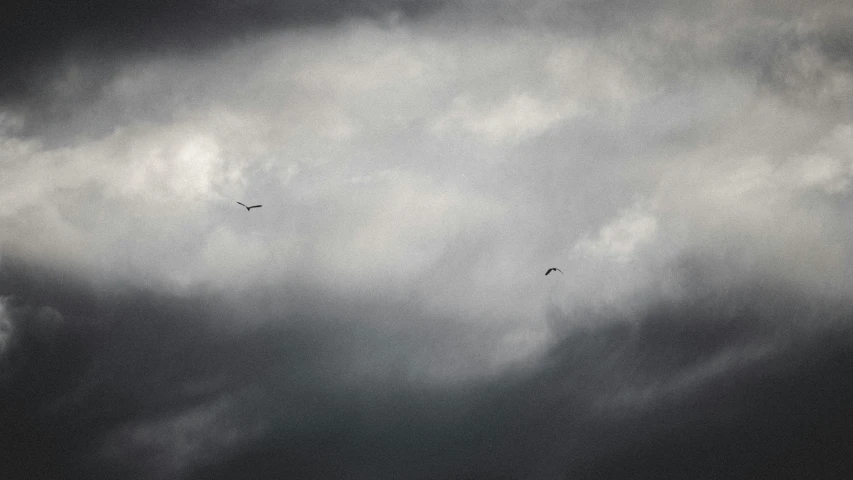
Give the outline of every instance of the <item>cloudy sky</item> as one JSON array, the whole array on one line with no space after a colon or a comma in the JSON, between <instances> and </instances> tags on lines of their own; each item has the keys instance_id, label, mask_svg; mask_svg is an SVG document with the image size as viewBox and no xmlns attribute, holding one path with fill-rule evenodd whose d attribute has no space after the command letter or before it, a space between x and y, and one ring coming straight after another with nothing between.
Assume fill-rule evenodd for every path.
<instances>
[{"instance_id":1,"label":"cloudy sky","mask_svg":"<svg viewBox=\"0 0 853 480\"><path fill-rule=\"evenodd\" d=\"M63 2L33 1L0 12L0 88L0 469L9 478L225 479L230 478L848 478L853 466L853 190L853 7L848 0L788 1L410 0ZM235 202L264 205L247 212Z\"/></svg>"}]
</instances>

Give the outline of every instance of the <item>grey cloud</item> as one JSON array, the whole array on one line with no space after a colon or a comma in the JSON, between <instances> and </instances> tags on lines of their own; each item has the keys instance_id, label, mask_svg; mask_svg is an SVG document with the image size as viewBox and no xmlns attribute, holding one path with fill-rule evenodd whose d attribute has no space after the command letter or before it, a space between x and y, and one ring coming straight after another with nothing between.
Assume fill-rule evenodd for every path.
<instances>
[{"instance_id":1,"label":"grey cloud","mask_svg":"<svg viewBox=\"0 0 853 480\"><path fill-rule=\"evenodd\" d=\"M0 105L34 116L33 122L69 114L62 103L84 104L100 94L105 81L112 77L127 58L149 58L164 55L197 56L277 30L294 27L326 26L352 18L375 18L381 20L390 14L413 19L435 10L442 3L437 1L381 0L376 1L342 0L277 2L249 0L235 2L197 1L159 1L143 2L81 1L57 3L38 0L4 8L0 15L0 43L7 46L0 55ZM52 91L53 98L43 99L47 91ZM61 95L67 89L68 96Z\"/></svg>"},{"instance_id":2,"label":"grey cloud","mask_svg":"<svg viewBox=\"0 0 853 480\"><path fill-rule=\"evenodd\" d=\"M26 332L40 304L64 315L61 335L28 332L2 367L17 366L2 382L3 473L21 478L68 478L122 475L126 478L232 478L236 475L258 478L372 478L390 476L413 478L544 478L586 476L617 478L749 478L794 475L833 479L853 469L846 454L853 385L853 338L849 323L853 306L842 298L823 298L758 279L724 289L697 287L706 283L696 277L690 293L678 299L652 301L626 315L605 313L585 327L567 327L544 353L489 375L479 375L460 382L432 382L413 374L432 356L446 355L463 346L442 347L417 328L397 328L392 336L358 318L372 311L320 307L321 297L307 301L301 311L267 313L202 294L179 296L127 287L95 288L79 277L66 277L7 260L3 269L2 293L11 295L11 318L18 330ZM241 332L222 319L232 316L274 315ZM440 336L455 336L453 323L440 326ZM364 371L354 368L367 362L386 367ZM688 268L683 275L705 275Z\"/></svg>"},{"instance_id":3,"label":"grey cloud","mask_svg":"<svg viewBox=\"0 0 853 480\"><path fill-rule=\"evenodd\" d=\"M826 0L804 4L792 2L782 5L778 2L759 0L730 1L644 2L604 1L560 2L543 0L534 2L462 2L450 6L469 12L466 21L495 21L504 26L523 26L535 31L557 32L570 38L592 38L602 49L613 51L622 56L635 76L651 79L665 88L677 90L719 73L743 75L803 106L835 107L840 113L848 111L851 89L850 40L849 25L853 17L849 4L836 0ZM485 8L486 3L494 8Z\"/></svg>"},{"instance_id":4,"label":"grey cloud","mask_svg":"<svg viewBox=\"0 0 853 480\"><path fill-rule=\"evenodd\" d=\"M646 213L658 226L659 250L678 251L686 237L711 249L733 248L756 255L777 250L767 263L793 256L791 246L817 253L797 258L822 260L807 268L790 268L793 276L842 262L822 248L831 243L848 245L842 232L800 228L788 220L790 212L763 208L780 198L793 210L801 191L738 194L737 175L785 184L765 171L794 154L822 154L813 144L838 122L816 110L781 108L762 97L744 71L730 68L730 50L749 39L751 20L780 17L778 22L756 22L754 38L775 38L804 16L803 9L758 14L744 1L708 25L721 27L718 44L701 36L716 30L691 28L702 20L696 12L650 8L654 22L578 39L572 31L544 36L536 26L508 31L473 23L442 30L443 16L395 30L360 24L347 29L279 37L187 62L168 57L128 64L93 107L76 110L73 122L55 122L34 140L11 135L3 139L9 153L3 174L4 241L31 256L154 280L248 284L270 282L337 282L353 275L368 292L375 278L406 286L410 278L420 296L474 302L487 295L530 312L543 297L524 279L529 265L567 260L578 240L617 224L620 211L657 195L662 206ZM809 225L829 224L842 217L825 202L797 218ZM234 201L250 195L270 207L251 217L233 217ZM469 279L475 276L496 279L497 288L485 292ZM844 149L828 151L835 169L843 171ZM579 270L590 277L610 267L603 262ZM752 171L747 160L769 152L772 157ZM752 225L756 240L747 247L737 244ZM700 233L690 238L678 229L686 223ZM603 2L576 4L577 8L610 8ZM742 13L744 25L723 22ZM754 73L756 67L745 61L737 67ZM802 177L818 169L805 164ZM840 186L848 177L834 174Z\"/></svg>"},{"instance_id":5,"label":"grey cloud","mask_svg":"<svg viewBox=\"0 0 853 480\"><path fill-rule=\"evenodd\" d=\"M136 36L111 51L95 49L100 35L118 26L67 28L78 39L61 62L31 60L45 75L23 101L25 128L14 115L0 117L3 136L3 261L0 294L8 295L0 380L0 471L7 477L232 478L236 476L458 478L666 478L840 477L849 472L850 326L849 117L843 95L850 68L843 1L776 7L770 3L542 2L533 6L510 2L492 8L476 2L453 4L396 29L364 23L253 40L251 32L294 24L232 24L205 46L166 35L163 43ZM545 351L506 341L507 333L544 337ZM204 17L175 33L205 39ZM567 273L544 284L541 265L554 263ZM265 204L249 216L233 203L234 196ZM686 251L699 252L674 267L668 261ZM550 331L541 332L541 311L549 312ZM305 24L328 26L341 13ZM243 32L247 43L224 48ZM171 20L143 20L165 28Z\"/></svg>"},{"instance_id":6,"label":"grey cloud","mask_svg":"<svg viewBox=\"0 0 853 480\"><path fill-rule=\"evenodd\" d=\"M853 38L848 29L836 32L817 32L774 45L764 59L757 62L760 67L760 79L763 84L781 93L799 105L817 106L837 109L842 118L849 118L850 100L853 89L853 63L850 59L853 54Z\"/></svg>"},{"instance_id":7,"label":"grey cloud","mask_svg":"<svg viewBox=\"0 0 853 480\"><path fill-rule=\"evenodd\" d=\"M263 479L282 476L371 478L377 476L402 476L410 478L572 478L579 476L615 478L715 478L721 475L736 478L793 474L829 478L851 471L843 452L850 439L834 443L847 426L845 402L850 398L850 329L824 331L788 340L785 333L791 322L812 320L816 316L849 316L849 305L839 311L810 306L812 300L803 298L780 300L782 292L770 289L760 294L747 290L727 298L693 298L683 303L652 305L634 320L617 319L565 335L534 367L462 387L433 391L383 384L383 396L334 407L317 417L336 419L318 424L315 431L294 437L286 424L253 443L236 459L202 469L196 478L224 478L247 471ZM661 392L659 396L601 407L601 400L623 398L631 388ZM667 384L692 372L712 369L712 373L668 390ZM779 315L773 311L781 307L811 314ZM766 342L774 346L757 357L748 355ZM720 306L728 307L728 313L720 315ZM721 359L726 367L714 371Z\"/></svg>"},{"instance_id":8,"label":"grey cloud","mask_svg":"<svg viewBox=\"0 0 853 480\"><path fill-rule=\"evenodd\" d=\"M519 27L536 35L549 33L576 39L592 39L605 49L614 51L630 60L642 60L635 74L656 76L658 80L669 79L672 85L691 81L697 73L715 68L729 68L739 60L770 75L767 63L787 54L771 45L786 46L803 35L820 37L833 58L843 57L844 45L844 2L827 0L804 7L774 8L762 1L718 2L637 2L613 1L557 2L546 0L534 2L430 1L385 0L372 2L343 0L316 2L276 2L246 1L224 4L206 1L152 2L140 5L117 2L72 2L60 7L34 1L4 14L3 44L17 45L0 57L0 66L5 66L0 91L7 105L34 117L31 123L69 116L69 111L104 95L103 88L126 63L143 59L171 57L204 59L221 49L256 41L261 35L294 26L333 25L340 20L352 18L377 18L396 12L438 33L456 28L492 31L496 41L512 38ZM499 82L501 77L493 76L491 82ZM488 26L498 20L498 28Z\"/></svg>"}]
</instances>

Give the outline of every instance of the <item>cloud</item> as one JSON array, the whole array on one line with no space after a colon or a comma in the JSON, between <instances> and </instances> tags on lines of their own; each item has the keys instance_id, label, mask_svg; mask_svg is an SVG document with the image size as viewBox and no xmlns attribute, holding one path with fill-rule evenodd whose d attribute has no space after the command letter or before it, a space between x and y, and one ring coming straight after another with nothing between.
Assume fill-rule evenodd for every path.
<instances>
[{"instance_id":1,"label":"cloud","mask_svg":"<svg viewBox=\"0 0 853 480\"><path fill-rule=\"evenodd\" d=\"M76 69L76 60L95 54L101 58L89 65L97 66L100 74L109 77L116 73L111 63L122 56L147 57L176 52L185 55L200 55L233 42L240 42L278 29L328 25L354 18L386 18L417 17L435 9L438 5L432 2L385 1L375 2L348 1L340 2L268 2L251 0L221 4L217 2L170 2L156 1L140 5L124 2L71 2L58 6L36 1L4 11L2 42L16 47L6 50L0 60L0 65L7 74L0 85L0 95L5 101L23 95L22 100L31 101L44 88L63 88L64 83L77 94L96 95L104 80Z\"/></svg>"},{"instance_id":2,"label":"cloud","mask_svg":"<svg viewBox=\"0 0 853 480\"><path fill-rule=\"evenodd\" d=\"M658 281L654 271L685 249L750 253L749 264L776 269L787 258L804 258L780 274L792 279L843 285L847 225L834 207L846 199L845 121L824 102L810 110L761 80L762 64L788 60L760 40L793 38L826 56L820 68L843 68L843 37L815 46L836 33L828 13L838 8L834 2L820 3L814 19L799 8L783 13L744 1L728 10L715 5L668 8L642 3L630 8L649 23L631 23L609 2L573 6L542 2L531 7L503 4L475 20L453 13L476 4L444 5L429 14L394 24L360 18L319 28L275 28L233 44L213 46L200 56L167 49L156 55L109 58L114 74L100 75L100 55L70 61L66 88L72 91L96 76L101 87L82 101L46 93L40 100L68 112L37 119L29 112L4 112L1 211L3 247L32 259L45 258L102 276L184 288L197 284L250 288L275 283L311 283L336 294L368 294L392 284L394 293L485 317L500 310L528 325L539 324L544 301L564 305L600 292L613 299ZM568 265L572 271L561 283L565 290L543 293L532 281L542 265ZM571 24L570 12L601 20L600 28L554 29L546 19ZM249 216L233 217L236 200L265 204ZM638 199L647 199L654 207L622 220ZM581 244L589 259L573 258ZM783 222L792 211L797 224Z\"/></svg>"},{"instance_id":3,"label":"cloud","mask_svg":"<svg viewBox=\"0 0 853 480\"><path fill-rule=\"evenodd\" d=\"M471 107L468 98L455 98L451 111L448 115L437 122L434 128L439 134L461 126L465 130L473 134L484 137L486 141L493 142L516 141L535 136L544 132L557 123L565 116L557 107L548 107L541 101L522 93L514 95L507 99L505 103L496 106L484 112L478 112Z\"/></svg>"},{"instance_id":4,"label":"cloud","mask_svg":"<svg viewBox=\"0 0 853 480\"><path fill-rule=\"evenodd\" d=\"M55 36L26 38L21 27L0 35L22 36L20 53L0 59L12 66L0 107L1 368L0 451L10 477L44 476L149 478L284 477L675 477L777 477L791 470L809 479L850 468L832 439L847 427L851 260L851 118L849 106L849 2L830 0L800 6L745 0L733 2L491 2L286 4L195 5L191 21L186 4L151 5L145 18L96 4L91 22L76 14L32 25L56 28ZM41 15L27 6L8 22L19 27ZM248 213L236 201L265 205ZM542 275L554 265L566 275Z\"/></svg>"},{"instance_id":5,"label":"cloud","mask_svg":"<svg viewBox=\"0 0 853 480\"><path fill-rule=\"evenodd\" d=\"M624 478L646 475L713 475L723 466L735 478L751 477L757 465L774 475L794 466L824 479L830 469L849 471L844 442L837 444L850 398L850 304L845 298L805 295L762 279L722 289L688 289L680 299L654 298L630 313L605 313L598 320L549 338L549 348L508 367L459 380L429 376L434 359L477 349L449 340L458 335L471 339L460 321L430 332L420 321L390 330L373 328L365 318L382 314L376 307L329 306L326 314L311 313L318 298L287 309L267 311L245 302L214 300L202 293L185 296L130 288L106 289L6 260L3 271L3 293L13 293L10 318L20 345L2 366L17 365L3 380L4 472L25 477L120 474L130 478L226 478L238 472L260 478L294 476L363 478L390 475L434 477L507 475L540 478L582 473ZM48 335L32 321L61 314L61 335ZM452 370L470 363L470 358L456 357L447 364ZM243 329L230 327L232 316L243 317ZM685 278L685 284L701 285L702 278Z\"/></svg>"},{"instance_id":6,"label":"cloud","mask_svg":"<svg viewBox=\"0 0 853 480\"><path fill-rule=\"evenodd\" d=\"M602 227L598 233L597 238L584 238L573 248L578 253L592 256L610 258L622 262L630 260L636 250L654 239L657 229L657 220L640 206L637 205L630 209L622 212L620 216L609 224Z\"/></svg>"},{"instance_id":7,"label":"cloud","mask_svg":"<svg viewBox=\"0 0 853 480\"><path fill-rule=\"evenodd\" d=\"M10 348L11 338L14 332L12 330L12 325L8 317L9 317L6 311L5 304L0 304L0 358L4 357L7 350Z\"/></svg>"}]
</instances>

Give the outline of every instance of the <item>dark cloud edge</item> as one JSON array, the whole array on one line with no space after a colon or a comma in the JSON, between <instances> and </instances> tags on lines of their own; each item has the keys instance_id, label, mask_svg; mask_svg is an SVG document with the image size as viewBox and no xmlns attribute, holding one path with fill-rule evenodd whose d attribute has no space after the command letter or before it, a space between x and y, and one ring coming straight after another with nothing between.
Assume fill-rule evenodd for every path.
<instances>
[{"instance_id":1,"label":"dark cloud edge","mask_svg":"<svg viewBox=\"0 0 853 480\"><path fill-rule=\"evenodd\" d=\"M106 458L99 454L114 431L151 420L172 418L187 410L249 387L263 392L235 416L258 410L271 424L263 434L236 444L213 458L200 459L189 471L174 472L174 478L556 478L845 478L853 472L848 453L853 444L853 303L757 279L722 289L695 282L690 294L673 301L653 301L627 317L603 318L583 328L567 328L541 358L486 378L455 385L434 386L411 381L404 372L354 383L339 378L350 358L341 346L363 334L357 324L347 331L315 319L225 336L210 325L239 313L208 294L177 295L125 286L105 291L77 275L4 258L0 267L0 294L7 295L18 343L0 365L0 468L5 478L151 477L150 462L132 455ZM713 371L715 362L763 347L765 352ZM44 325L44 306L62 314L63 323ZM209 388L186 394L186 384L208 380ZM629 399L649 392L645 401ZM375 354L388 347L379 341Z\"/></svg>"},{"instance_id":2,"label":"dark cloud edge","mask_svg":"<svg viewBox=\"0 0 853 480\"><path fill-rule=\"evenodd\" d=\"M249 40L261 35L284 29L322 27L357 18L380 19L389 14L400 14L403 19L417 19L439 10L445 2L441 0L414 1L410 0L302 0L283 2L246 0L223 2L209 0L91 1L54 2L36 0L2 7L0 11L0 44L5 46L0 55L0 107L38 117L39 110L49 109L43 116L62 114L63 108L51 103L85 103L87 98L95 97L104 83L115 74L118 66L129 59L164 55L195 56ZM44 99L51 84L75 63L91 71L74 92L75 98Z\"/></svg>"}]
</instances>

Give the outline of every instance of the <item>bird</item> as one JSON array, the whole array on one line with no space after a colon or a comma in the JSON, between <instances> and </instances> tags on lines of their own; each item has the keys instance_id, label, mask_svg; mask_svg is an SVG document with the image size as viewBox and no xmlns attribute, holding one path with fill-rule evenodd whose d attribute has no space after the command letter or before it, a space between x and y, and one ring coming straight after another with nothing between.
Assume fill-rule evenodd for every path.
<instances>
[{"instance_id":1,"label":"bird","mask_svg":"<svg viewBox=\"0 0 853 480\"><path fill-rule=\"evenodd\" d=\"M546 276L550 274L553 271L558 271L562 274L563 272L559 268L553 267L547 270L545 274Z\"/></svg>"},{"instance_id":2,"label":"bird","mask_svg":"<svg viewBox=\"0 0 853 480\"><path fill-rule=\"evenodd\" d=\"M249 211L253 208L257 208L262 207L262 205L258 205L248 206L238 201L237 203L242 206L244 207Z\"/></svg>"}]
</instances>

